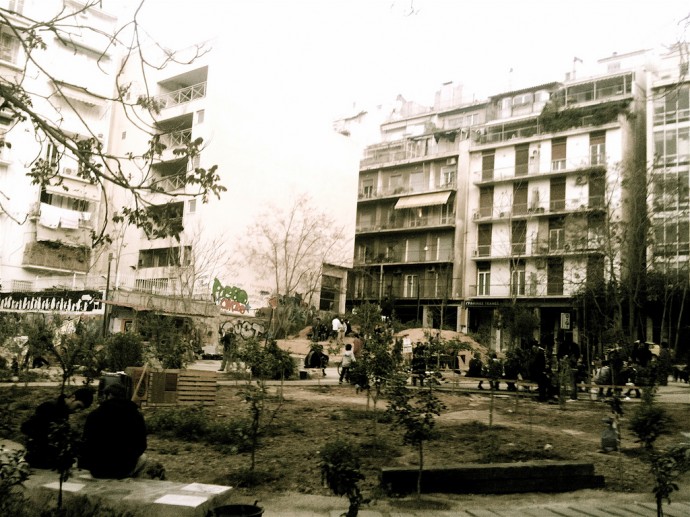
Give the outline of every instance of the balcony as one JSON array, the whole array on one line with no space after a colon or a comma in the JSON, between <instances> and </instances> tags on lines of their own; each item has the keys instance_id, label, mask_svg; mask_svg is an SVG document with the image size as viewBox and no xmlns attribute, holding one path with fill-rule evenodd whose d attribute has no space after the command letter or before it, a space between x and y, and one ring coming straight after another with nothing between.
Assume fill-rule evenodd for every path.
<instances>
[{"instance_id":1,"label":"balcony","mask_svg":"<svg viewBox=\"0 0 690 517\"><path fill-rule=\"evenodd\" d=\"M154 99L157 105L161 110L190 102L197 99L204 98L206 95L206 82L203 82L157 96Z\"/></svg>"},{"instance_id":2,"label":"balcony","mask_svg":"<svg viewBox=\"0 0 690 517\"><path fill-rule=\"evenodd\" d=\"M427 254L423 252L416 254L410 254L406 257L401 253L387 254L368 254L364 257L360 256L355 257L354 262L354 266L375 266L392 265L415 264L436 264L450 262L454 262L452 250L448 250L445 254L443 250L439 250L439 254L432 258L432 253Z\"/></svg>"},{"instance_id":3,"label":"balcony","mask_svg":"<svg viewBox=\"0 0 690 517\"><path fill-rule=\"evenodd\" d=\"M490 169L476 170L472 173L474 185L489 185L504 182L522 181L534 179L542 179L577 172L581 174L605 173L606 169L604 161L600 154L591 155L567 159L554 160L547 166L536 161L528 165L528 174L516 175L516 166Z\"/></svg>"},{"instance_id":4,"label":"balcony","mask_svg":"<svg viewBox=\"0 0 690 517\"><path fill-rule=\"evenodd\" d=\"M554 281L550 282L546 278L530 279L523 283L512 284L506 283L497 283L477 285L469 285L468 297L473 298L502 299L517 297L518 299L523 298L531 298L536 297L540 298L569 296L579 286L573 285L567 285L560 281Z\"/></svg>"},{"instance_id":5,"label":"balcony","mask_svg":"<svg viewBox=\"0 0 690 517\"><path fill-rule=\"evenodd\" d=\"M375 144L366 148L364 152L364 157L360 162L360 168L364 169L374 166L384 164L404 163L419 160L428 160L441 159L444 157L451 159L457 155L457 150L453 147L442 146L436 145L433 135L424 135L417 138L407 138L390 142ZM431 145L427 142L431 140Z\"/></svg>"},{"instance_id":6,"label":"balcony","mask_svg":"<svg viewBox=\"0 0 690 517\"><path fill-rule=\"evenodd\" d=\"M28 268L33 268L69 272L86 273L90 268L91 249L84 247L70 247L62 245L58 243L39 241L25 244L23 256L22 265Z\"/></svg>"},{"instance_id":7,"label":"balcony","mask_svg":"<svg viewBox=\"0 0 690 517\"><path fill-rule=\"evenodd\" d=\"M359 191L358 196L358 201L376 200L386 198L414 194L430 193L440 191L457 190L457 181L449 181L447 182L440 182L430 188L426 187L412 186L403 187L401 186L387 187L376 189L372 187L368 187Z\"/></svg>"},{"instance_id":8,"label":"balcony","mask_svg":"<svg viewBox=\"0 0 690 517\"><path fill-rule=\"evenodd\" d=\"M185 129L168 133L162 134L160 138L160 142L164 144L168 149L173 149L182 147L186 147L192 140L192 128L188 129Z\"/></svg>"},{"instance_id":9,"label":"balcony","mask_svg":"<svg viewBox=\"0 0 690 517\"><path fill-rule=\"evenodd\" d=\"M386 223L374 223L367 225L358 225L355 233L360 234L386 232L412 229L416 229L446 227L451 227L455 225L455 215L445 215L438 214L420 217L399 219Z\"/></svg>"}]
</instances>

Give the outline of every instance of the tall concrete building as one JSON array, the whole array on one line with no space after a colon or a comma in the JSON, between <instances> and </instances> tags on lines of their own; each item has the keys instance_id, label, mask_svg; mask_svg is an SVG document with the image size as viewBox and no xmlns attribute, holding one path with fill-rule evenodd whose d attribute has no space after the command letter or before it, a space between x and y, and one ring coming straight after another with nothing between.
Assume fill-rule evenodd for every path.
<instances>
[{"instance_id":1,"label":"tall concrete building","mask_svg":"<svg viewBox=\"0 0 690 517\"><path fill-rule=\"evenodd\" d=\"M80 177L80 165L73 153L45 138L45 133L36 131L30 120L22 120L9 108L0 113L0 206L0 309L86 314L103 313L95 292L105 288L105 278L95 273L94 268L101 258L100 252L92 247L92 233L102 216L102 197L99 188ZM19 83L30 96L31 108L56 127L80 139L94 139L107 148L111 107L104 99L112 96L116 59L112 48L103 53L108 34L112 34L117 19L107 11L95 7L82 12L83 4L77 1L48 0L40 3L17 0L2 0L3 13L14 27L29 27L34 19L47 19L62 12L65 17L78 11L79 22L96 30L57 35L49 31L44 34L46 49L33 50L30 60L13 31L4 23L1 28L0 70L5 85ZM32 182L27 173L42 161L54 172L49 184L42 188Z\"/></svg>"},{"instance_id":2,"label":"tall concrete building","mask_svg":"<svg viewBox=\"0 0 690 517\"><path fill-rule=\"evenodd\" d=\"M348 303L350 308L367 301L380 303L403 320L479 334L497 350L507 346L509 338L502 322L502 307L521 307L539 322L532 336L546 346L580 339L584 324L574 297L588 283L620 272L626 250L607 248L607 229L631 221L631 208L623 177L644 172L645 124L644 119L648 52L636 52L600 60L597 75L580 79L569 73L565 80L497 94L481 102L464 103L460 89L447 84L437 93L435 106L426 108L404 103L381 128L381 142L368 147L360 164L354 268L349 282Z\"/></svg>"}]
</instances>

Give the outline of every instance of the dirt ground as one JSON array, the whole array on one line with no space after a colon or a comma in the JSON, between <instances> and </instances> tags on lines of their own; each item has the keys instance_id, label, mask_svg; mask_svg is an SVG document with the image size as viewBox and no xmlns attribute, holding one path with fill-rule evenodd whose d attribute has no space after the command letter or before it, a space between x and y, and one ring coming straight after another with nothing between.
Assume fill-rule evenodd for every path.
<instances>
[{"instance_id":1,"label":"dirt ground","mask_svg":"<svg viewBox=\"0 0 690 517\"><path fill-rule=\"evenodd\" d=\"M380 466L417 466L417 450L402 444L401 433L385 420L374 425L371 400L367 411L367 397L350 386L314 387L284 387L282 404L270 428L262 439L256 458L256 469L262 481L259 486L244 487L241 472L249 466L249 454L226 454L207 445L172 441L150 436L149 454L164 464L169 479L229 484L259 499L277 491L329 495L329 490L322 485L318 452L323 444L338 437L347 438L360 448L365 479L362 486L368 497L382 496L377 485ZM490 396L463 394L441 394L446 410L437 421L438 437L425 447L425 466L440 466L472 462L509 462L536 459L577 460L594 463L596 473L606 477L606 491L614 493L650 493L653 483L643 452L627 428L626 414L623 420L623 444L621 453L604 454L599 450L603 418L609 415L608 405L598 402L581 401L567 404L564 410L557 405L495 397L492 417L489 412ZM218 404L209 410L215 419L246 418L246 409L240 401L235 387L222 387L218 394ZM676 423L670 435L661 437L656 444L660 447L680 441L679 424L687 419L687 407L668 405L667 410ZM385 401L379 401L379 413L385 409Z\"/></svg>"}]
</instances>

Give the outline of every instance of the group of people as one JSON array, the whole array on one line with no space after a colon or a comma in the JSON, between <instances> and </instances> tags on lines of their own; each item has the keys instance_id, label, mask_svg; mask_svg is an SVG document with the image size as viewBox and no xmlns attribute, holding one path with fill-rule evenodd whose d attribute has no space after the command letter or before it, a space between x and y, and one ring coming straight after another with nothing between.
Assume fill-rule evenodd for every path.
<instances>
[{"instance_id":1,"label":"group of people","mask_svg":"<svg viewBox=\"0 0 690 517\"><path fill-rule=\"evenodd\" d=\"M126 388L121 384L111 384L103 389L103 399L98 406L89 413L77 443L72 445L76 450L77 466L90 472L93 477L118 479L137 476L142 473L146 465L147 431L144 418L136 404L127 397ZM30 418L23 422L20 429L25 436L26 460L32 468L57 470L69 468L73 465L64 465L65 457L64 451L56 437L56 429L70 426L69 415L89 408L94 400L94 390L83 386L69 395L61 395L56 399L41 403Z\"/></svg>"}]
</instances>

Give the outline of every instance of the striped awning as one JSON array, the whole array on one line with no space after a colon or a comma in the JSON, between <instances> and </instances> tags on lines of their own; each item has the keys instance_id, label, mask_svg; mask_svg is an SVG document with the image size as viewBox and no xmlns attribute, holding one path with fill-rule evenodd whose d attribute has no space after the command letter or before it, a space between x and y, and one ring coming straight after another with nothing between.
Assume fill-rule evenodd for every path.
<instances>
[{"instance_id":1,"label":"striped awning","mask_svg":"<svg viewBox=\"0 0 690 517\"><path fill-rule=\"evenodd\" d=\"M395 209L413 208L438 205L442 205L447 203L451 193L449 190L444 192L438 192L414 195L400 198L395 205Z\"/></svg>"}]
</instances>

